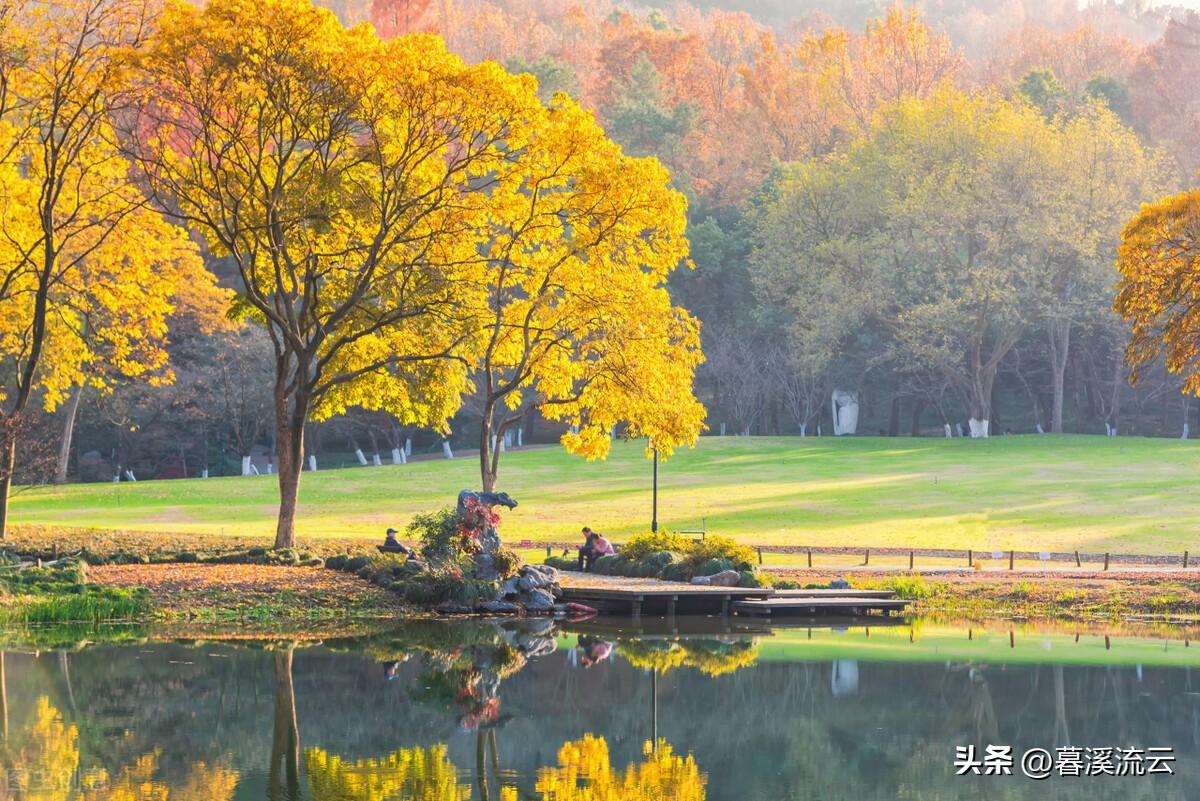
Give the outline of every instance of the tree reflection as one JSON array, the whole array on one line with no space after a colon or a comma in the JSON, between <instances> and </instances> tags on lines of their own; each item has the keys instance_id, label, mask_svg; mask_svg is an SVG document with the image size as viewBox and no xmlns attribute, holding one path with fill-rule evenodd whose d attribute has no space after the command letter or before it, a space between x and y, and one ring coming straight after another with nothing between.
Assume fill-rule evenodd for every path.
<instances>
[{"instance_id":1,"label":"tree reflection","mask_svg":"<svg viewBox=\"0 0 1200 801\"><path fill-rule=\"evenodd\" d=\"M711 677L721 676L755 664L759 656L759 646L756 639L738 639L730 641L715 639L690 639L668 640L631 639L619 641L618 652L636 667L664 673L679 667L692 667Z\"/></svg>"},{"instance_id":2,"label":"tree reflection","mask_svg":"<svg viewBox=\"0 0 1200 801\"><path fill-rule=\"evenodd\" d=\"M226 764L192 763L184 780L179 783L168 783L158 778L158 753L144 754L131 764L111 772L102 767L81 770L78 727L65 721L63 716L45 695L37 699L29 725L17 738L20 742L6 750L5 779L0 785L0 799L19 799L23 801L231 801L240 775Z\"/></svg>"},{"instance_id":3,"label":"tree reflection","mask_svg":"<svg viewBox=\"0 0 1200 801\"><path fill-rule=\"evenodd\" d=\"M440 744L427 748L402 748L382 758L350 761L319 748L305 750L305 762L313 801L464 801L470 797L470 787L458 782L458 771L447 755L447 745Z\"/></svg>"},{"instance_id":4,"label":"tree reflection","mask_svg":"<svg viewBox=\"0 0 1200 801\"><path fill-rule=\"evenodd\" d=\"M277 651L274 655L274 666L276 690L271 755L268 776L268 798L272 801L292 801L300 798L300 743L293 677L293 648L289 647L284 651Z\"/></svg>"},{"instance_id":5,"label":"tree reflection","mask_svg":"<svg viewBox=\"0 0 1200 801\"><path fill-rule=\"evenodd\" d=\"M643 761L629 766L622 772L613 768L606 739L588 734L583 739L566 742L558 752L558 766L544 768L538 772L536 789L543 801L702 801L706 796L706 777L699 770L692 756L682 757L676 755L668 742L660 739L655 745L648 741L643 746Z\"/></svg>"}]
</instances>

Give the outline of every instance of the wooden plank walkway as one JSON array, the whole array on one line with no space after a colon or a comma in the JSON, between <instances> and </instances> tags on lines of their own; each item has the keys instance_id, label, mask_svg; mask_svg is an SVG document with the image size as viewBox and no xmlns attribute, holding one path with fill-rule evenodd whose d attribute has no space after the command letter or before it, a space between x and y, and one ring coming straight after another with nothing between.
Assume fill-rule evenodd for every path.
<instances>
[{"instance_id":1,"label":"wooden plank walkway","mask_svg":"<svg viewBox=\"0 0 1200 801\"><path fill-rule=\"evenodd\" d=\"M768 615L785 614L806 614L813 615L829 612L852 615L863 615L876 611L888 614L905 610L910 602L901 599L857 596L825 597L774 597L740 600L733 603L732 610L738 614Z\"/></svg>"},{"instance_id":2,"label":"wooden plank walkway","mask_svg":"<svg viewBox=\"0 0 1200 801\"><path fill-rule=\"evenodd\" d=\"M644 613L664 614L670 621L678 614L731 615L798 615L831 614L849 616L866 614L872 610L888 613L905 609L909 602L895 599L891 591L840 589L775 590L768 588L715 587L643 578L633 578L560 571L560 581L565 601L593 606L603 612L630 615L638 621Z\"/></svg>"},{"instance_id":3,"label":"wooden plank walkway","mask_svg":"<svg viewBox=\"0 0 1200 801\"><path fill-rule=\"evenodd\" d=\"M810 597L833 598L869 598L886 599L895 597L895 592L888 590L864 590L850 588L852 589L794 589L774 590L771 597L780 598L805 598Z\"/></svg>"}]
</instances>

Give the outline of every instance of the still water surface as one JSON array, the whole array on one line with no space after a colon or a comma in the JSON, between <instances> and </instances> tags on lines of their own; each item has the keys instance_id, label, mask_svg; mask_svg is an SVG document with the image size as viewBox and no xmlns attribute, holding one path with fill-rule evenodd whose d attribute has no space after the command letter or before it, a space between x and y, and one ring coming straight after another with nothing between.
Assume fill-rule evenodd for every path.
<instances>
[{"instance_id":1,"label":"still water surface","mask_svg":"<svg viewBox=\"0 0 1200 801\"><path fill-rule=\"evenodd\" d=\"M3 656L4 769L0 799L18 801L163 801L307 799L314 801L653 799L732 801L920 799L1200 799L1200 647L1171 636L1141 638L999 626L967 629L923 623L885 628L807 628L734 632L636 633L595 624L576 627L420 623L367 637L300 646L163 642L97 645L74 651L9 651ZM1038 782L1020 775L1020 755L1036 746L1059 756L1058 748L1173 748L1172 776L1057 776ZM1013 776L955 775L956 746L1010 745L1017 758Z\"/></svg>"}]
</instances>

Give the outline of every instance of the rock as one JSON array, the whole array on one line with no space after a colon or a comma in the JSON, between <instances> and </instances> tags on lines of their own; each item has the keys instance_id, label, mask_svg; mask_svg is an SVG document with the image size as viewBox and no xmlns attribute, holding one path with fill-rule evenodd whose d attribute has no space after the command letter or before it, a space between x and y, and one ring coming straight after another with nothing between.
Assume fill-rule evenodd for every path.
<instances>
[{"instance_id":1,"label":"rock","mask_svg":"<svg viewBox=\"0 0 1200 801\"><path fill-rule=\"evenodd\" d=\"M554 579L548 577L536 572L529 572L518 577L517 586L521 591L529 591L535 589L546 587L555 583Z\"/></svg>"},{"instance_id":2,"label":"rock","mask_svg":"<svg viewBox=\"0 0 1200 801\"><path fill-rule=\"evenodd\" d=\"M502 600L480 602L478 605L479 610L485 612L493 614L514 614L519 613L520 607L514 603Z\"/></svg>"},{"instance_id":3,"label":"rock","mask_svg":"<svg viewBox=\"0 0 1200 801\"><path fill-rule=\"evenodd\" d=\"M517 595L519 591L518 584L518 577L512 577L501 583L498 593L497 599L501 600L510 596Z\"/></svg>"},{"instance_id":4,"label":"rock","mask_svg":"<svg viewBox=\"0 0 1200 801\"><path fill-rule=\"evenodd\" d=\"M831 581L828 586L829 589L850 589L850 583L844 578L840 578Z\"/></svg>"},{"instance_id":5,"label":"rock","mask_svg":"<svg viewBox=\"0 0 1200 801\"><path fill-rule=\"evenodd\" d=\"M521 601L522 605L529 611L552 611L555 604L555 600L552 594L548 590L540 588L535 588L522 595Z\"/></svg>"},{"instance_id":6,"label":"rock","mask_svg":"<svg viewBox=\"0 0 1200 801\"><path fill-rule=\"evenodd\" d=\"M473 611L470 607L460 604L452 602L444 602L435 607L435 611L441 614L469 614Z\"/></svg>"},{"instance_id":7,"label":"rock","mask_svg":"<svg viewBox=\"0 0 1200 801\"><path fill-rule=\"evenodd\" d=\"M715 574L706 576L698 576L693 578L691 583L695 585L710 586L719 586L732 587L737 585L742 576L735 570L725 570Z\"/></svg>"},{"instance_id":8,"label":"rock","mask_svg":"<svg viewBox=\"0 0 1200 801\"><path fill-rule=\"evenodd\" d=\"M530 573L536 573L545 577L551 582L557 582L559 579L559 572L554 566L543 564L531 564L521 567L521 574Z\"/></svg>"}]
</instances>

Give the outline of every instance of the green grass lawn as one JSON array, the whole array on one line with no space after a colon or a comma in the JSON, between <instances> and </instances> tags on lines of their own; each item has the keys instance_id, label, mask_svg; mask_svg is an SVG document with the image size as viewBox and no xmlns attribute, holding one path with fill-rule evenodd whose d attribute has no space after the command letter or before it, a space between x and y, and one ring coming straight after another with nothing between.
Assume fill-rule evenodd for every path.
<instances>
[{"instance_id":1,"label":"green grass lawn","mask_svg":"<svg viewBox=\"0 0 1200 801\"><path fill-rule=\"evenodd\" d=\"M757 544L947 547L978 549L1081 550L1152 553L1200 549L1200 443L1178 440L1047 435L999 437L988 440L855 438L702 438L697 449L681 452L660 467L659 518L665 529L701 528ZM269 535L277 502L276 478L267 476L84 485L19 490L12 499L13 523L214 534ZM584 524L620 538L649 528L651 466L638 443L616 443L608 461L588 463L553 447L509 452L502 459L500 487L521 501L518 509L505 513L502 532L508 541L573 539ZM299 531L301 538L353 535L380 537L385 526L404 527L413 514L452 504L459 489L479 485L477 459L464 457L403 465L321 471L303 475Z\"/></svg>"}]
</instances>

